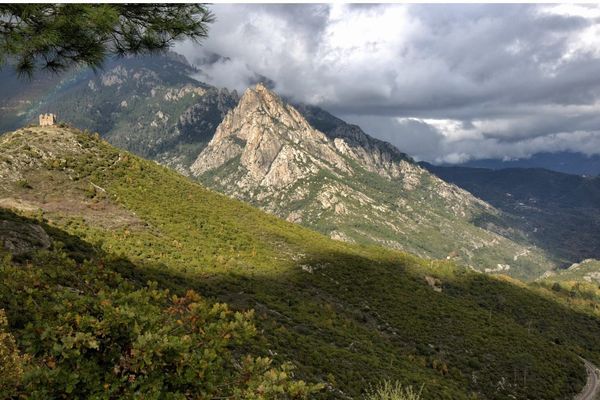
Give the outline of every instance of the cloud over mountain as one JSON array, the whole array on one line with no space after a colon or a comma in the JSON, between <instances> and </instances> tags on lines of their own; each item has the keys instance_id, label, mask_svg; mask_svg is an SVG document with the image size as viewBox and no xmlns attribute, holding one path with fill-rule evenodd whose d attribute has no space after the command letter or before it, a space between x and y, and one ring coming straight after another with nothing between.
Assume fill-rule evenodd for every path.
<instances>
[{"instance_id":1,"label":"cloud over mountain","mask_svg":"<svg viewBox=\"0 0 600 400\"><path fill-rule=\"evenodd\" d=\"M202 66L201 78L214 84L242 89L258 80L269 79L277 92L294 100L319 105L350 121L359 123L367 132L390 141L418 158L441 161L459 161L472 158L525 156L540 151L572 150L585 152L600 151L600 147L592 148L589 141L600 142L600 23L600 8L588 5L217 5L213 7L218 19L212 28L210 38L200 48L187 43L177 47L192 61L214 54L220 55Z\"/></svg>"}]
</instances>

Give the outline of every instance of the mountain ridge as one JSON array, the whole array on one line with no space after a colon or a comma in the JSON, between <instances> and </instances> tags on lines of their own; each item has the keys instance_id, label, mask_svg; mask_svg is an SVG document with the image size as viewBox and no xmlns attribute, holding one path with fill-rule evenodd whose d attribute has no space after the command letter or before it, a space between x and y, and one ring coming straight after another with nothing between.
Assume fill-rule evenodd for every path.
<instances>
[{"instance_id":1,"label":"mountain ridge","mask_svg":"<svg viewBox=\"0 0 600 400\"><path fill-rule=\"evenodd\" d=\"M560 259L561 266L566 267L587 258L600 258L600 178L572 175L545 169L530 169L512 168L496 170L481 168L455 167L441 167L423 163L423 166L442 178L459 186L507 213L518 217L517 223L539 246L552 250Z\"/></svg>"},{"instance_id":2,"label":"mountain ridge","mask_svg":"<svg viewBox=\"0 0 600 400\"><path fill-rule=\"evenodd\" d=\"M192 174L208 186L258 206L290 221L300 223L341 240L380 244L440 258L455 254L469 265L482 264L479 253L505 252L486 265L488 271L508 271L522 255L541 273L546 260L538 248L511 242L510 237L524 243L527 239L509 228L496 225L501 213L488 204L465 191L436 177L390 144L372 138L357 127L345 123L322 110L304 107L317 123L310 123L295 107L286 103L262 84L246 91L235 108L231 109L217 129L214 137L202 151L191 167ZM314 128L319 122L329 126L327 134ZM461 233L443 243L455 228ZM536 272L520 270L515 273L535 275ZM482 219L480 227L471 221Z\"/></svg>"}]
</instances>

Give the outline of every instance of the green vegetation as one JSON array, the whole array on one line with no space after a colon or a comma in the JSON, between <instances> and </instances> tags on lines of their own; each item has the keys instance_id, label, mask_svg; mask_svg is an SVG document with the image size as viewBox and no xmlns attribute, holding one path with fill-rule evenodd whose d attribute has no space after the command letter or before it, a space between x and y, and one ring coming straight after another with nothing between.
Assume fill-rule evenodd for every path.
<instances>
[{"instance_id":1,"label":"green vegetation","mask_svg":"<svg viewBox=\"0 0 600 400\"><path fill-rule=\"evenodd\" d=\"M598 317L600 317L600 261L591 259L587 259L579 263L573 264L570 268L558 271L537 282L536 285L551 290L558 299L563 303L571 307Z\"/></svg>"},{"instance_id":2,"label":"green vegetation","mask_svg":"<svg viewBox=\"0 0 600 400\"><path fill-rule=\"evenodd\" d=\"M320 388L291 380L289 364L275 369L270 359L262 357L234 356L232 352L256 334L251 312L233 312L224 304L211 304L191 290L179 297L157 288L156 282L143 286L123 278L111 264L124 262L117 259L99 257L78 263L57 245L53 251L33 253L31 259L15 262L6 256L0 265L0 277L3 283L0 293L0 304L7 309L11 325L17 329L20 347L33 356L31 361L24 360L15 349L13 338L5 332L6 320L0 312L0 356L3 368L1 387L6 389L9 396L35 398L162 398L299 399Z\"/></svg>"},{"instance_id":3,"label":"green vegetation","mask_svg":"<svg viewBox=\"0 0 600 400\"><path fill-rule=\"evenodd\" d=\"M474 273L447 261L425 260L385 248L346 244L284 221L206 189L176 173L111 146L95 137L71 129L33 128L2 137L0 169L7 180L28 179L32 190L9 184L0 185L0 198L10 200L33 223L40 224L53 240L52 248L4 260L0 283L0 307L8 315L8 333L14 337L20 355L29 355L33 361L24 367L25 390L60 390L58 383L72 380L73 388L85 397L106 384L123 394L132 389L129 377L132 369L143 388L168 386L155 371L165 366L176 375L178 363L204 359L207 347L224 369L213 378L220 382L239 375L240 360L250 353L256 361L253 381L293 394L317 388L309 384L323 383L325 388L309 397L330 399L361 398L371 386L387 380L422 389L422 399L505 399L510 396L526 399L569 399L585 384L585 371L578 354L600 365L600 319L562 303L551 289L526 286L516 281ZM191 319L199 315L219 332L233 332L231 337L215 341L205 340L210 331L197 332ZM126 372L102 375L95 367L119 364L122 354L129 361ZM141 353L153 362L140 373ZM170 313L181 301L195 308ZM188 344L186 334L200 341L203 347ZM295 366L293 380L287 380L289 362ZM431 278L439 280L440 293L429 285ZM185 387L193 383L183 376L175 380ZM21 151L24 142L32 148L27 155ZM1 220L20 218L4 213ZM260 334L252 340L253 325ZM86 371L78 379L72 371ZM243 390L259 390L252 384Z\"/></svg>"},{"instance_id":4,"label":"green vegetation","mask_svg":"<svg viewBox=\"0 0 600 400\"><path fill-rule=\"evenodd\" d=\"M30 76L39 69L46 69L55 72L65 70L73 65L84 64L95 69L100 68L107 55L144 54L168 49L174 41L189 38L199 40L207 36L208 24L215 20L206 6L194 4L1 4L0 9L0 66L7 61L14 61L18 72Z\"/></svg>"},{"instance_id":5,"label":"green vegetation","mask_svg":"<svg viewBox=\"0 0 600 400\"><path fill-rule=\"evenodd\" d=\"M367 394L364 396L364 400L421 400L421 391L417 391L410 387L404 387L398 382L393 383L389 381L384 381L384 382L369 390Z\"/></svg>"},{"instance_id":6,"label":"green vegetation","mask_svg":"<svg viewBox=\"0 0 600 400\"><path fill-rule=\"evenodd\" d=\"M2 367L0 377L0 397L5 398L13 396L17 391L22 382L24 371L24 365L28 362L27 358L21 355L16 345L15 340L11 333L7 331L8 327L8 323L4 311L0 309L0 366Z\"/></svg>"}]
</instances>

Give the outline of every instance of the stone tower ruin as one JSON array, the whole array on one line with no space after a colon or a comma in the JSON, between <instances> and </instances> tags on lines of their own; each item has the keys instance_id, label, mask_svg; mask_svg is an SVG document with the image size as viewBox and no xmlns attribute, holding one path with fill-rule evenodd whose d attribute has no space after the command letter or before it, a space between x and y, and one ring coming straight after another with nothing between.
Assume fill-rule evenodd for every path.
<instances>
[{"instance_id":1,"label":"stone tower ruin","mask_svg":"<svg viewBox=\"0 0 600 400\"><path fill-rule=\"evenodd\" d=\"M42 126L51 126L56 124L56 119L57 121L56 115L51 113L46 113L48 114L40 114L39 117L39 125Z\"/></svg>"}]
</instances>

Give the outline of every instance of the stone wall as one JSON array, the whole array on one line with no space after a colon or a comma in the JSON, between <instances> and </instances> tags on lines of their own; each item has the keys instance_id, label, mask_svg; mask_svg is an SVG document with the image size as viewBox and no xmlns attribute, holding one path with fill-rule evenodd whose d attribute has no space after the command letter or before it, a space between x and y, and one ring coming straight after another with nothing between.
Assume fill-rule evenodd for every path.
<instances>
[{"instance_id":1,"label":"stone wall","mask_svg":"<svg viewBox=\"0 0 600 400\"><path fill-rule=\"evenodd\" d=\"M57 119L55 114L48 113L46 114L40 114L39 117L39 125L42 126L51 126L56 124L56 119Z\"/></svg>"}]
</instances>

